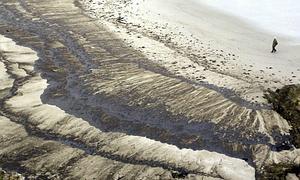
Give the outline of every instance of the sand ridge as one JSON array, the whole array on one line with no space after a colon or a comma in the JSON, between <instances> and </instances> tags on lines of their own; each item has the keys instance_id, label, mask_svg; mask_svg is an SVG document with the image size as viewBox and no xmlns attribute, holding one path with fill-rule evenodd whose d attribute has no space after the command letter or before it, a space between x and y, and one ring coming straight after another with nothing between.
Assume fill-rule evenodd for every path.
<instances>
[{"instance_id":1,"label":"sand ridge","mask_svg":"<svg viewBox=\"0 0 300 180\"><path fill-rule=\"evenodd\" d=\"M38 53L40 60L28 64L25 76L18 76L10 90L11 94L2 100L0 113L7 118L1 118L0 122L14 133L1 132L6 138L1 140L1 145L10 145L2 152L6 162L0 165L9 168L23 169L23 173L43 177L77 178L98 177L105 179L111 179L123 177L129 179L139 178L146 179L174 179L178 178L193 179L255 179L255 173L263 171L265 167L274 162L279 163L300 164L296 158L300 151L291 149L285 151L279 150L289 132L289 124L275 112L264 108L257 109L245 107L225 97L217 91L185 81L179 78L163 74L164 69L149 61L147 57L124 42L99 21L86 16L83 11L74 5L72 0L42 1L14 1L8 0L0 4L1 24L0 32L22 45L32 48L30 55ZM13 58L5 61L22 65L22 60ZM13 134L20 134L23 139L14 139ZM9 44L17 47L11 39Z\"/></svg>"}]
</instances>

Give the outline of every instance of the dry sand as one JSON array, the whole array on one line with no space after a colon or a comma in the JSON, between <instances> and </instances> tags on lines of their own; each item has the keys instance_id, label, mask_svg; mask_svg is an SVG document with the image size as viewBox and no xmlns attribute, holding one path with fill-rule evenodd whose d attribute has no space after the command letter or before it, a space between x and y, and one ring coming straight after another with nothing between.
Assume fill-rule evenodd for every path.
<instances>
[{"instance_id":1,"label":"dry sand","mask_svg":"<svg viewBox=\"0 0 300 180\"><path fill-rule=\"evenodd\" d=\"M209 87L222 92L219 88L225 88L231 90L242 98L252 102L267 102L262 98L264 90L278 88L288 84L300 82L300 54L299 56L300 47L285 37L278 37L280 43L277 54L270 54L270 48L273 36L259 30L236 18L214 10L192 0L185 1L175 0L171 0L161 1L157 0L147 1L136 0L123 2L117 1L94 0L92 1L82 0L85 8L89 9L91 14L102 20L106 20L106 25L115 32L126 42L144 54L152 61L166 68L173 74L191 80L196 84L208 84ZM228 91L223 92L223 94L229 96ZM118 22L118 17L121 17Z\"/></svg>"}]
</instances>

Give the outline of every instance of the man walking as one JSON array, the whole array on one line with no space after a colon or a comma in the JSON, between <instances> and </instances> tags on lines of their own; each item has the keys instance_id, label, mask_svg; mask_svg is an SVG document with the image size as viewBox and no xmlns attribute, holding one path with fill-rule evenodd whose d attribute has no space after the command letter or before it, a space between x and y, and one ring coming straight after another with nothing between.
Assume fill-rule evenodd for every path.
<instances>
[{"instance_id":1,"label":"man walking","mask_svg":"<svg viewBox=\"0 0 300 180\"><path fill-rule=\"evenodd\" d=\"M276 38L274 38L272 45L272 49L271 53L275 53L277 50L275 48L278 44L278 42Z\"/></svg>"}]
</instances>

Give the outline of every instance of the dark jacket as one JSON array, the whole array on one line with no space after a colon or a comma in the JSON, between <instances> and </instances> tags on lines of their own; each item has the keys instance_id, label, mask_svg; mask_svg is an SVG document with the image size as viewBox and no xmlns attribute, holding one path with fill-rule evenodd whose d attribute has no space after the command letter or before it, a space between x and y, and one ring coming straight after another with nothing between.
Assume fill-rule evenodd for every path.
<instances>
[{"instance_id":1,"label":"dark jacket","mask_svg":"<svg viewBox=\"0 0 300 180\"><path fill-rule=\"evenodd\" d=\"M278 42L276 38L273 40L273 42L272 47L276 47L278 44Z\"/></svg>"}]
</instances>

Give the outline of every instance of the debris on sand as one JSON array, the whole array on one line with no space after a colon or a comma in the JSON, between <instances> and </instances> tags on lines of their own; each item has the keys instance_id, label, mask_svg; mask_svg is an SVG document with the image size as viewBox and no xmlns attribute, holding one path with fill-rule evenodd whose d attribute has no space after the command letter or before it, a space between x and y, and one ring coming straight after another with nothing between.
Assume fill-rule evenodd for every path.
<instances>
[{"instance_id":1,"label":"debris on sand","mask_svg":"<svg viewBox=\"0 0 300 180\"><path fill-rule=\"evenodd\" d=\"M25 180L25 178L20 174L16 172L8 172L0 168L0 180Z\"/></svg>"}]
</instances>

